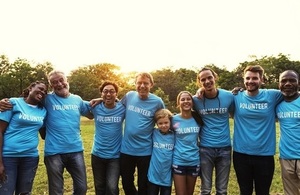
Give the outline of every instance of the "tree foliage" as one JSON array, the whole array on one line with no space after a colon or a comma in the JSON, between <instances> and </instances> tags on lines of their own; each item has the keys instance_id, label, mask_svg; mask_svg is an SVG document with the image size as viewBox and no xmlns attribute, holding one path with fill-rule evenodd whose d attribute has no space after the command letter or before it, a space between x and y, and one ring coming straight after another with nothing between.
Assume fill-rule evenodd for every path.
<instances>
[{"instance_id":1,"label":"tree foliage","mask_svg":"<svg viewBox=\"0 0 300 195\"><path fill-rule=\"evenodd\" d=\"M10 65L8 57L4 55L0 55L0 75L5 74L8 70L9 65Z\"/></svg>"},{"instance_id":2,"label":"tree foliage","mask_svg":"<svg viewBox=\"0 0 300 195\"><path fill-rule=\"evenodd\" d=\"M123 89L128 89L127 79L124 75L119 72L120 69L121 68L115 65L106 63L101 63L103 64L98 64L81 67L76 70L72 71L69 77L70 89L71 92L80 96L86 100L90 100L99 97L99 88L101 84L105 81L112 81L118 84L119 88L119 97L121 97L125 94Z\"/></svg>"},{"instance_id":3,"label":"tree foliage","mask_svg":"<svg viewBox=\"0 0 300 195\"><path fill-rule=\"evenodd\" d=\"M52 64L48 62L44 64L40 64L36 65L32 63L25 59L17 58L14 62L10 63L8 58L3 54L0 58L0 98L13 97L17 97L21 94L23 90L29 86L31 82L39 80L47 83L47 79L46 75L53 69ZM42 68L46 66L48 68Z\"/></svg>"},{"instance_id":4,"label":"tree foliage","mask_svg":"<svg viewBox=\"0 0 300 195\"><path fill-rule=\"evenodd\" d=\"M155 71L150 74L152 74L154 79L155 85L153 88L153 92L159 88L166 94L168 95L169 99L169 109L172 111L176 110L176 99L179 92L183 90L186 90L186 87L190 85L190 83L196 82L195 81L196 75L195 71L182 68L174 71L169 68L165 68L165 69ZM196 91L191 91L192 94Z\"/></svg>"},{"instance_id":5,"label":"tree foliage","mask_svg":"<svg viewBox=\"0 0 300 195\"><path fill-rule=\"evenodd\" d=\"M172 105L170 103L169 99L169 95L166 95L164 91L160 88L159 88L155 90L154 93L156 95L162 98L163 101L166 107L170 109Z\"/></svg>"},{"instance_id":6,"label":"tree foliage","mask_svg":"<svg viewBox=\"0 0 300 195\"><path fill-rule=\"evenodd\" d=\"M241 79L241 84L243 80L242 80L243 71L247 65L260 65L264 68L265 72L264 77L264 88L271 88L276 89L278 88L278 84L279 78L280 73L286 70L294 70L299 73L300 73L300 61L291 61L287 55L280 54L277 56L265 56L260 59L255 59L251 61L250 62L246 61L240 64L233 72L235 72L237 77Z\"/></svg>"},{"instance_id":7,"label":"tree foliage","mask_svg":"<svg viewBox=\"0 0 300 195\"><path fill-rule=\"evenodd\" d=\"M116 82L119 86L119 90L118 99L122 98L125 93L131 90L135 90L134 80L136 72L132 72L125 74L120 72L120 67L116 65L107 63L101 63L78 68L72 71L69 77L70 89L72 93L80 95L83 99L88 100L99 97L99 87L104 81L108 80ZM279 74L285 70L290 69L294 70L300 73L300 62L290 60L288 55L280 54L276 56L264 56L259 59L253 55L251 61L241 62L233 71L229 71L224 67L218 67L213 64L204 65L213 69L218 75L217 86L224 89L231 90L236 86L244 87L243 82L243 72L246 66L260 64L265 70L265 81L264 88L278 88L278 82ZM23 89L28 86L31 81L40 80L47 82L47 74L54 68L50 62L35 65L27 60L19 58L10 64L8 56L2 55L0 57L0 98L16 96L19 96ZM197 79L198 70L193 70L182 68L175 70L167 68L151 72L154 79L154 85L152 92L162 98L167 106L172 112L176 112L176 98L178 93L183 90L187 90L194 94L198 88L196 77Z\"/></svg>"}]
</instances>

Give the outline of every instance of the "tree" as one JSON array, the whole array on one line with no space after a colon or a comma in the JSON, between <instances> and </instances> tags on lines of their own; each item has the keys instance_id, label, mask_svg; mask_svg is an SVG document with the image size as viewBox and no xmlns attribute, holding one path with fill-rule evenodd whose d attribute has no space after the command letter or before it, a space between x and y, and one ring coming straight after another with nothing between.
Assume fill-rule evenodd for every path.
<instances>
[{"instance_id":1,"label":"tree","mask_svg":"<svg viewBox=\"0 0 300 195\"><path fill-rule=\"evenodd\" d=\"M47 73L53 69L51 63L39 64L36 66L25 59L18 58L11 64L6 56L2 55L0 58L0 98L13 97L17 97L21 94L24 89L30 85L30 83L38 80L47 83Z\"/></svg>"},{"instance_id":2,"label":"tree","mask_svg":"<svg viewBox=\"0 0 300 195\"><path fill-rule=\"evenodd\" d=\"M10 75L13 79L14 77L14 81L17 87L16 89L18 94L21 94L23 90L24 89L28 86L29 86L31 82L35 81L35 78L33 77L34 69L29 62L25 59L18 58L10 67Z\"/></svg>"},{"instance_id":3,"label":"tree","mask_svg":"<svg viewBox=\"0 0 300 195\"><path fill-rule=\"evenodd\" d=\"M5 74L8 70L9 65L10 65L8 57L4 55L0 55L0 75Z\"/></svg>"},{"instance_id":4,"label":"tree","mask_svg":"<svg viewBox=\"0 0 300 195\"><path fill-rule=\"evenodd\" d=\"M88 100L99 97L99 86L106 80L110 80L116 82L119 87L118 99L122 98L125 93L131 90L135 90L134 80L136 72L131 72L127 74L121 74L119 66L107 63L101 63L78 68L70 73L72 74L68 77L70 85L70 92L80 95L84 99ZM220 68L212 64L205 65L214 70L218 74L219 78L216 83L218 87L225 89L230 90L237 86L244 87L243 80L243 72L246 66L260 64L265 70L265 83L263 87L268 88L278 88L278 79L280 73L288 69L294 70L300 74L300 61L291 61L288 55L280 54L276 56L264 56L259 59L255 56L251 56L251 61L245 61L239 64L239 66L232 71L228 71L225 67ZM38 80L47 82L47 75L53 68L51 62L40 63L36 65L25 59L19 58L10 64L8 57L4 55L0 55L0 98L8 97L19 96L23 89L28 86L31 82ZM171 109L176 108L176 99L177 95L180 91L185 90L195 93L198 88L196 81L198 71L184 68L173 70L170 68L166 68L151 72L154 79L153 93L157 93L161 96Z\"/></svg>"},{"instance_id":5,"label":"tree","mask_svg":"<svg viewBox=\"0 0 300 195\"><path fill-rule=\"evenodd\" d=\"M169 68L165 68L165 69L155 71L151 73L153 76L155 85L154 85L153 89L154 91L160 88L164 91L165 94L169 96L169 100L170 102L169 107L172 108L176 108L176 99L179 92L185 90L190 84L191 83L195 82L196 78L196 73L195 71L182 68L174 71ZM191 91L192 94L195 91Z\"/></svg>"},{"instance_id":6,"label":"tree","mask_svg":"<svg viewBox=\"0 0 300 195\"><path fill-rule=\"evenodd\" d=\"M174 109L170 104L169 97L169 96L165 94L165 92L160 88L158 88L158 89L153 92L153 93L161 98L162 98L162 99L164 103L166 108L168 108L172 113Z\"/></svg>"},{"instance_id":7,"label":"tree","mask_svg":"<svg viewBox=\"0 0 300 195\"><path fill-rule=\"evenodd\" d=\"M174 98L175 102L178 95L180 91L186 90L187 86L189 86L191 82L192 83L196 83L197 81L197 72L193 70L190 70L185 68L181 68L177 70L175 70L175 76L177 79L176 78L178 89L176 95ZM192 94L196 92L197 91L190 91Z\"/></svg>"},{"instance_id":8,"label":"tree","mask_svg":"<svg viewBox=\"0 0 300 195\"><path fill-rule=\"evenodd\" d=\"M239 78L242 87L244 87L243 82L243 72L247 65L260 65L264 68L265 72L264 77L264 83L263 88L269 88L277 89L278 87L278 81L280 73L284 71L289 69L294 70L299 73L300 69L300 62L298 61L291 61L288 56L281 54L277 54L279 55L275 57L273 56L263 56L262 58L258 59L254 59L250 62L246 61L242 63L233 71L237 78Z\"/></svg>"},{"instance_id":9,"label":"tree","mask_svg":"<svg viewBox=\"0 0 300 195\"><path fill-rule=\"evenodd\" d=\"M42 81L48 84L48 79L47 77L48 73L49 73L54 69L53 66L50 62L46 62L44 63L40 63L36 65L35 70L33 75L36 77L36 80Z\"/></svg>"},{"instance_id":10,"label":"tree","mask_svg":"<svg viewBox=\"0 0 300 195\"><path fill-rule=\"evenodd\" d=\"M185 90L191 92L192 93L196 93L199 88L198 84L196 82L192 82L188 84L189 85L185 87Z\"/></svg>"},{"instance_id":11,"label":"tree","mask_svg":"<svg viewBox=\"0 0 300 195\"><path fill-rule=\"evenodd\" d=\"M107 80L112 81L117 83L120 89L119 95L123 94L122 93L123 88L127 88L127 82L124 76L119 71L120 69L121 68L115 65L106 63L101 64L89 65L89 66L78 68L78 69L71 72L71 74L68 79L69 79L70 87L70 92L71 92L80 96L84 99L86 100L90 100L94 98L99 97L99 87L103 82Z\"/></svg>"}]
</instances>

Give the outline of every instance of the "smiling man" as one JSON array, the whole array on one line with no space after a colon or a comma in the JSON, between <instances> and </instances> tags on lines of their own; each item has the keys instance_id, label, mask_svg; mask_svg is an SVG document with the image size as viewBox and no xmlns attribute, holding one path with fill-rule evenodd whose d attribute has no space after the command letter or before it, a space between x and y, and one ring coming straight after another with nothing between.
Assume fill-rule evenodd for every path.
<instances>
[{"instance_id":1,"label":"smiling man","mask_svg":"<svg viewBox=\"0 0 300 195\"><path fill-rule=\"evenodd\" d=\"M153 78L151 74L146 72L142 72L136 74L135 83L136 91L130 91L121 99L121 103L126 107L124 134L122 141L121 148L120 162L121 170L122 184L126 195L132 195L136 194L143 195L147 195L147 187L148 181L147 176L152 150L152 133L155 125L154 116L156 111L165 107L164 103L161 98L151 93L150 91L154 84ZM138 187L138 191L134 184L134 174L137 167Z\"/></svg>"},{"instance_id":2,"label":"smiling man","mask_svg":"<svg viewBox=\"0 0 300 195\"><path fill-rule=\"evenodd\" d=\"M240 194L245 195L251 195L254 187L257 195L264 195L269 194L269 190L272 182L275 164L274 163L274 158L276 146L275 112L275 108L278 103L282 101L282 96L279 90L269 89L260 89L263 82L264 69L259 65L252 65L246 67L244 71L244 85L246 89L234 96L235 107L234 114L233 156L233 163L237 178L240 190Z\"/></svg>"},{"instance_id":3,"label":"smiling man","mask_svg":"<svg viewBox=\"0 0 300 195\"><path fill-rule=\"evenodd\" d=\"M276 111L277 116L280 124L280 134L279 149L281 170L282 180L285 194L300 195L300 134L300 109L299 86L299 74L292 70L287 70L280 74L279 81L279 88L283 94L284 100L277 106Z\"/></svg>"}]
</instances>

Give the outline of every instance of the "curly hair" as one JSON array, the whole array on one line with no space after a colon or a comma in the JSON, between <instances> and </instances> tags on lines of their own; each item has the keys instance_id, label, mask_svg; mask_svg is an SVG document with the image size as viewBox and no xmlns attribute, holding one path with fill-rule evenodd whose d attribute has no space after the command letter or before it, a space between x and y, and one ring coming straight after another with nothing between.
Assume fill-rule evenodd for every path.
<instances>
[{"instance_id":1,"label":"curly hair","mask_svg":"<svg viewBox=\"0 0 300 195\"><path fill-rule=\"evenodd\" d=\"M39 84L44 84L46 86L46 90L48 90L48 86L46 85L47 84L41 81L34 81L36 82L32 82L28 87L24 89L20 95L20 97L22 97L27 98L29 95L31 88L32 88ZM38 105L39 108L43 107L43 106L42 102L39 102Z\"/></svg>"}]
</instances>

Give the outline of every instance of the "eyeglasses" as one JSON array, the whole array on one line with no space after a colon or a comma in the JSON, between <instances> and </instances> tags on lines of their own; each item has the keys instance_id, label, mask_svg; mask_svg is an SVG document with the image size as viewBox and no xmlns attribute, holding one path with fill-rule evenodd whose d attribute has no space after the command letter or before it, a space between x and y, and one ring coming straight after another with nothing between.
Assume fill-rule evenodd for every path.
<instances>
[{"instance_id":1,"label":"eyeglasses","mask_svg":"<svg viewBox=\"0 0 300 195\"><path fill-rule=\"evenodd\" d=\"M111 94L115 94L117 92L114 90L103 90L102 93L106 95L106 94L110 93Z\"/></svg>"}]
</instances>

